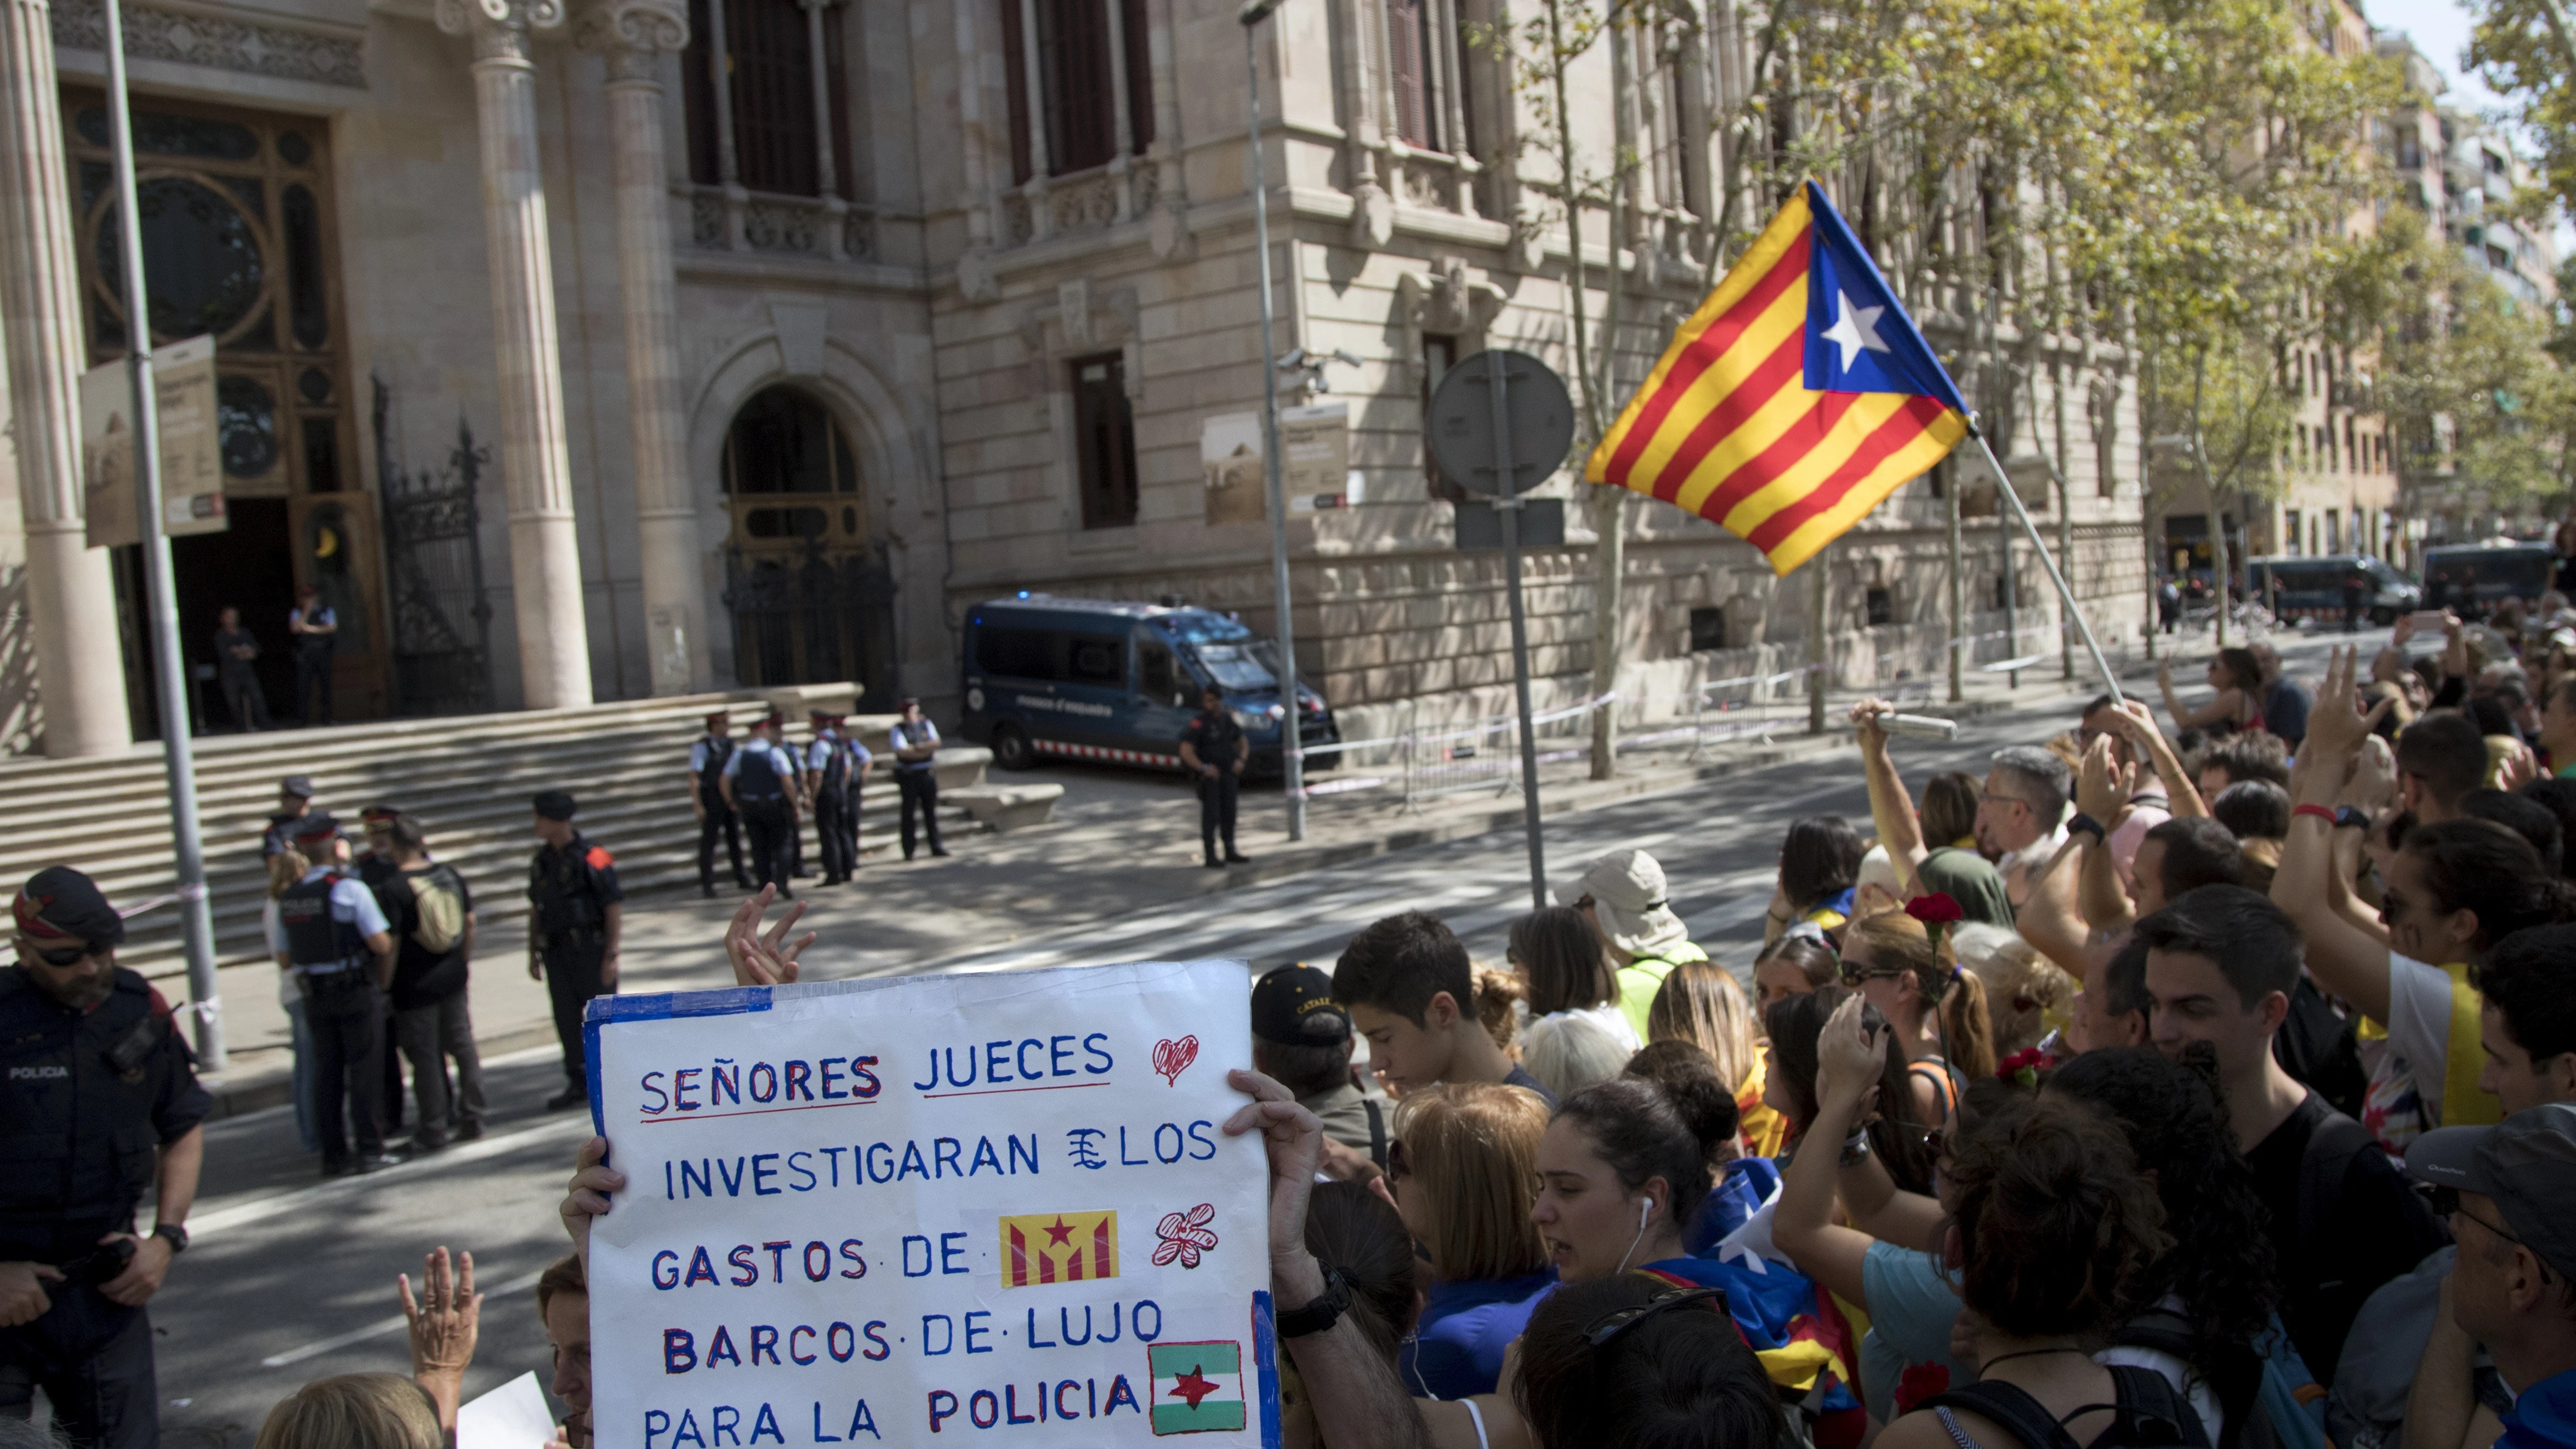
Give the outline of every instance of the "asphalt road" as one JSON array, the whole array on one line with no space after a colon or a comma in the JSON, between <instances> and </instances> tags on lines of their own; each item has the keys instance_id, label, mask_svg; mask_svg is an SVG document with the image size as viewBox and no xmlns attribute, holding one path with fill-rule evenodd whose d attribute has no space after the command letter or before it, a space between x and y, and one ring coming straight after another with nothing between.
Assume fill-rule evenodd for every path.
<instances>
[{"instance_id":1,"label":"asphalt road","mask_svg":"<svg viewBox=\"0 0 2576 1449\"><path fill-rule=\"evenodd\" d=\"M541 1100L561 1082L551 1047L490 1064L491 1132L483 1141L365 1178L319 1183L284 1108L210 1126L205 1190L190 1225L197 1239L154 1304L165 1428L172 1445L248 1446L271 1403L303 1382L332 1373L407 1368L394 1279L439 1243L474 1252L487 1302L469 1396L533 1368L544 1382L549 1359L530 1292L536 1272L567 1248L554 1214L573 1150L589 1131L583 1114L543 1114ZM1482 961L1501 962L1507 923L1530 906L1528 858L1517 830L1411 850L1076 928L1024 929L1005 946L941 960L929 969L992 970L1090 962L1232 956L1260 969L1296 959L1329 963L1347 937L1376 917L1410 907L1441 913ZM1749 971L1785 826L1801 814L1840 813L1865 826L1866 800L1855 756L1847 750L1548 821L1549 878L1564 881L1595 855L1627 845L1649 849L1665 864L1675 904L1699 942L1740 974ZM2035 741L2072 724L2072 710L2050 681L2029 691L2044 703L1977 721L1945 746L1900 739L1899 762L1911 784L1940 768L1982 772L1987 753L2003 744ZM825 955L809 963L816 977L861 974L873 964ZM2323 640L2289 648L2300 676L2321 673Z\"/></svg>"}]
</instances>

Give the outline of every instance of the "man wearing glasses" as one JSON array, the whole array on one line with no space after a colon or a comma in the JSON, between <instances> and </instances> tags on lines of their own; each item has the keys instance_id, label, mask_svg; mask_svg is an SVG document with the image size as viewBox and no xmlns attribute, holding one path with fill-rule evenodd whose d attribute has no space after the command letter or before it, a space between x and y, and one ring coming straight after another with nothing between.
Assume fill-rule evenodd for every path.
<instances>
[{"instance_id":1,"label":"man wearing glasses","mask_svg":"<svg viewBox=\"0 0 2576 1449\"><path fill-rule=\"evenodd\" d=\"M1999 865L2019 933L2041 952L2071 970L2080 970L2086 933L2077 905L2077 870L2065 867L2048 871L2062 836L2073 781L2071 769L2051 751L2037 746L2013 746L1995 752L1976 807L1975 832L1982 849L2002 856Z\"/></svg>"},{"instance_id":2,"label":"man wearing glasses","mask_svg":"<svg viewBox=\"0 0 2576 1449\"><path fill-rule=\"evenodd\" d=\"M2414 1139L2406 1154L2407 1172L2433 1189L2437 1210L2447 1210L2459 1246L2407 1406L2408 1438L2432 1424L2455 1433L2450 1441L2522 1449L2576 1443L2576 1106L2554 1102L2513 1114L2498 1126L2441 1128ZM2472 1393L2473 1349L2484 1344L2515 1405L2497 1421Z\"/></svg>"},{"instance_id":3,"label":"man wearing glasses","mask_svg":"<svg viewBox=\"0 0 2576 1449\"><path fill-rule=\"evenodd\" d=\"M196 1194L203 1149L199 1124L212 1110L162 997L139 975L114 964L123 921L88 877L59 865L31 877L13 901L15 968L0 974L0 1115L9 1135L0 1138L0 1415L25 1420L41 1385L60 1429L78 1443L121 1449L158 1442L151 1329L144 1308L189 1240L183 1224ZM157 1223L148 1237L134 1234L135 1210L147 1188L154 1194ZM147 1140L157 1147L150 1154L126 1150Z\"/></svg>"}]
</instances>

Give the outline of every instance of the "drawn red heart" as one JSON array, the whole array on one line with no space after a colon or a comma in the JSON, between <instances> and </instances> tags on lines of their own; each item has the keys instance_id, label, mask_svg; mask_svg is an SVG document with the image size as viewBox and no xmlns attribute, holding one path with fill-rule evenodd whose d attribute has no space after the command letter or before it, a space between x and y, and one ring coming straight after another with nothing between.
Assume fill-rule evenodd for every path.
<instances>
[{"instance_id":1,"label":"drawn red heart","mask_svg":"<svg viewBox=\"0 0 2576 1449\"><path fill-rule=\"evenodd\" d=\"M1195 1035L1187 1035L1177 1040L1165 1039L1158 1042L1152 1054L1152 1067L1157 1073L1166 1076L1168 1085L1177 1086L1177 1077L1195 1062L1199 1049L1199 1043Z\"/></svg>"}]
</instances>

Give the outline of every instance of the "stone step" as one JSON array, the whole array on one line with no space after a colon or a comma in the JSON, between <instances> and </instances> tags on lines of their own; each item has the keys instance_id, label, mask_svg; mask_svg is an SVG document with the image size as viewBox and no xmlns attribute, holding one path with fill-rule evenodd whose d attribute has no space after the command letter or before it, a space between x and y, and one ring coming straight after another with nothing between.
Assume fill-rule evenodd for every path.
<instances>
[{"instance_id":1,"label":"stone step","mask_svg":"<svg viewBox=\"0 0 2576 1449\"><path fill-rule=\"evenodd\" d=\"M569 788L581 802L580 826L618 857L621 884L632 895L693 887L697 828L688 808L686 756L707 712L722 707L742 726L766 712L773 695L734 693L635 701L577 709L402 721L199 740L198 793L218 960L230 965L266 959L259 927L267 880L257 843L275 806L278 778L293 773L312 777L318 803L355 831L360 808L381 800L420 817L438 857L455 864L477 890L477 912L489 923L525 915L524 878L532 850L530 798L544 788ZM162 757L156 744L100 759L0 763L0 883L12 883L54 862L78 865L128 910L171 893L176 882ZM943 829L976 831L982 809L1010 826L1043 819L1053 800L992 801L983 782L990 751L963 745L942 750L938 767L943 796ZM177 911L166 905L133 917L120 961L157 978L183 974ZM883 854L896 843L895 787L882 768L863 796L861 851ZM805 686L791 694L843 712L854 691L847 686ZM850 715L852 732L881 741L894 715ZM808 864L820 863L810 819L803 823ZM810 736L800 716L788 742L800 751ZM720 850L717 874L729 884L729 866Z\"/></svg>"}]
</instances>

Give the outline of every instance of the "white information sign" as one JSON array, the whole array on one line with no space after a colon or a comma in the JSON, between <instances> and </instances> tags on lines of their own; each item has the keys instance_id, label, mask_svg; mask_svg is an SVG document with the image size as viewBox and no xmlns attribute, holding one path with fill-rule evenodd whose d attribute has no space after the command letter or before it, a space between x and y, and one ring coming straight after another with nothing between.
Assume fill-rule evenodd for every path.
<instances>
[{"instance_id":1,"label":"white information sign","mask_svg":"<svg viewBox=\"0 0 2576 1449\"><path fill-rule=\"evenodd\" d=\"M1265 1157L1258 1139L1224 1137L1219 1125L1244 1103L1223 1074L1251 1060L1245 967L1221 960L839 982L593 1000L587 1024L593 1112L630 1187L595 1226L590 1263L594 1429L602 1449L749 1449L762 1445L985 1443L1098 1447L1188 1434L1204 1445L1277 1444L1277 1394L1267 1286Z\"/></svg>"}]
</instances>

